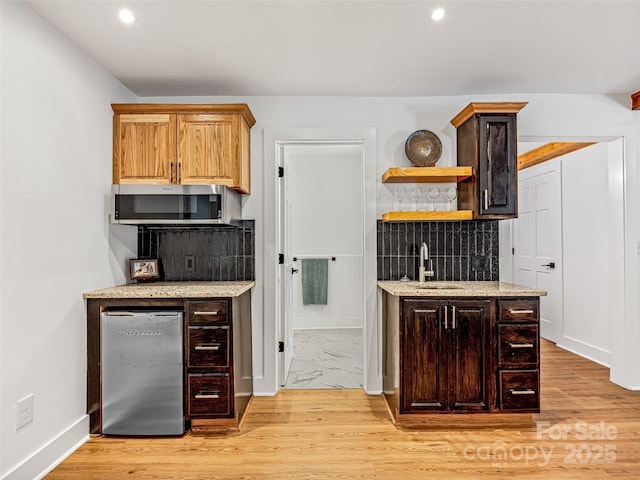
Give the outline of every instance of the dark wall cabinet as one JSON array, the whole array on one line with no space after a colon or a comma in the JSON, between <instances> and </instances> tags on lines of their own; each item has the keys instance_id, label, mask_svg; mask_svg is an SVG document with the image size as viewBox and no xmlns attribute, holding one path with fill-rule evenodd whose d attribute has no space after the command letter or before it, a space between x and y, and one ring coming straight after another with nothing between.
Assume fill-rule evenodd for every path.
<instances>
[{"instance_id":1,"label":"dark wall cabinet","mask_svg":"<svg viewBox=\"0 0 640 480\"><path fill-rule=\"evenodd\" d=\"M460 209L471 210L474 218L487 219L517 218L517 136L516 115L527 103L472 103L450 122L457 128L457 162L459 166L472 166L474 173L472 178L459 184L458 204Z\"/></svg>"},{"instance_id":2,"label":"dark wall cabinet","mask_svg":"<svg viewBox=\"0 0 640 480\"><path fill-rule=\"evenodd\" d=\"M467 300L447 301L404 299L402 306L402 353L401 364L402 378L401 401L403 412L453 411L480 411L489 409L487 386L491 383L490 344L490 320L492 316L492 302L488 300Z\"/></svg>"}]
</instances>

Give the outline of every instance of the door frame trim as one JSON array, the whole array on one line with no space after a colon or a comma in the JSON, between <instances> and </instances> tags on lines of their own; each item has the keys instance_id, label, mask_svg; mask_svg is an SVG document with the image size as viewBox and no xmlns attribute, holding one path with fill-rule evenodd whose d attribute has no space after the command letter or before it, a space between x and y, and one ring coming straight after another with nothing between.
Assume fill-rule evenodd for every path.
<instances>
[{"instance_id":1,"label":"door frame trim","mask_svg":"<svg viewBox=\"0 0 640 480\"><path fill-rule=\"evenodd\" d=\"M265 128L263 137L264 153L264 194L263 198L264 242L263 270L264 274L264 316L262 324L255 336L263 341L263 374L260 380L264 385L263 391L267 390L274 394L280 389L279 380L279 355L277 347L280 318L280 294L277 282L279 266L277 260L278 253L277 233L280 227L277 221L278 198L276 185L279 149L283 144L326 143L358 143L362 145L364 230L364 260L363 264L364 286L363 302L364 306L363 341L364 369L363 388L369 394L381 394L382 385L380 347L381 343L381 324L378 318L376 306L377 301L376 226L376 164L376 132L375 128L353 129L326 129L296 128L279 130Z\"/></svg>"}]
</instances>

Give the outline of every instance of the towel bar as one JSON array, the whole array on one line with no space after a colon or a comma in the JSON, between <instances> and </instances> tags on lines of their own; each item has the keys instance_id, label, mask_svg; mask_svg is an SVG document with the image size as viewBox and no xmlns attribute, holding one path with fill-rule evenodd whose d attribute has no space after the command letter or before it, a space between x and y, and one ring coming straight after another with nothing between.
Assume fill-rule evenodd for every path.
<instances>
[{"instance_id":1,"label":"towel bar","mask_svg":"<svg viewBox=\"0 0 640 480\"><path fill-rule=\"evenodd\" d=\"M330 257L331 262L332 261L336 261L336 257L334 256L335 257ZM297 257L293 257L293 261L298 261L299 258ZM318 257L312 257L315 258L320 258Z\"/></svg>"}]
</instances>

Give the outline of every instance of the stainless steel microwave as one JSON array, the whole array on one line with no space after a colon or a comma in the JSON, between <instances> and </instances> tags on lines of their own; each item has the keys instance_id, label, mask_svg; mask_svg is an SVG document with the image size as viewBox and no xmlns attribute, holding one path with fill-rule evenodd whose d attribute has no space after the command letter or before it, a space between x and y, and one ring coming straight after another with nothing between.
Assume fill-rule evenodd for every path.
<instances>
[{"instance_id":1,"label":"stainless steel microwave","mask_svg":"<svg viewBox=\"0 0 640 480\"><path fill-rule=\"evenodd\" d=\"M111 206L111 223L127 224L228 224L241 218L241 199L239 193L221 185L137 185L122 184L112 185Z\"/></svg>"}]
</instances>

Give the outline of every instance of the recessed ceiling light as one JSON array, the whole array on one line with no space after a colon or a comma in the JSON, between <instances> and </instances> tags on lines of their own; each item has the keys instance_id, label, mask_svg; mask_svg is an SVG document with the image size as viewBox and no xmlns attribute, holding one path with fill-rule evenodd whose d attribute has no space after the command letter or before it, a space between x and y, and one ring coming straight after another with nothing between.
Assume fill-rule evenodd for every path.
<instances>
[{"instance_id":1,"label":"recessed ceiling light","mask_svg":"<svg viewBox=\"0 0 640 480\"><path fill-rule=\"evenodd\" d=\"M119 12L119 17L122 22L126 24L130 24L134 22L135 21L135 17L131 11L127 9L124 9Z\"/></svg>"},{"instance_id":2,"label":"recessed ceiling light","mask_svg":"<svg viewBox=\"0 0 640 480\"><path fill-rule=\"evenodd\" d=\"M443 19L445 15L445 10L442 8L436 8L432 13L431 18L435 21L439 21Z\"/></svg>"}]
</instances>

